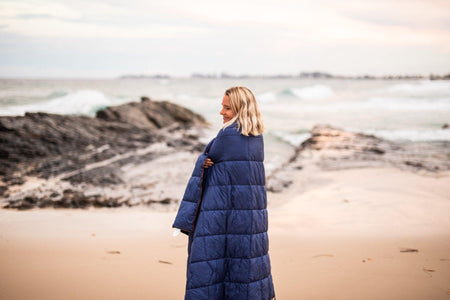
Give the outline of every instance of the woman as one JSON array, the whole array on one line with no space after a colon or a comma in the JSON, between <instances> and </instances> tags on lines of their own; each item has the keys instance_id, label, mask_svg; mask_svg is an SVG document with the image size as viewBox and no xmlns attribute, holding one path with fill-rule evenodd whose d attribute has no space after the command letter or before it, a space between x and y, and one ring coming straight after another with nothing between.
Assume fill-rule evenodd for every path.
<instances>
[{"instance_id":1,"label":"woman","mask_svg":"<svg viewBox=\"0 0 450 300\"><path fill-rule=\"evenodd\" d=\"M189 236L187 267L187 277L185 299L201 300L224 299L240 300L253 299L269 300L275 298L268 247L268 220L265 182L263 134L264 127L256 100L251 91L244 87L232 87L225 92L222 102L223 127L214 139L210 141L198 159L179 208L176 218L172 227L177 228Z\"/></svg>"}]
</instances>

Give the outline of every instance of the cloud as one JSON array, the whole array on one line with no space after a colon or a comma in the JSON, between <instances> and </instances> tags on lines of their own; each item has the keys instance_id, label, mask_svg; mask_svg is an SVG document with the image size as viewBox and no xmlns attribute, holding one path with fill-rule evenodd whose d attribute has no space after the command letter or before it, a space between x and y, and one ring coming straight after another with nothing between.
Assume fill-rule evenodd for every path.
<instances>
[{"instance_id":1,"label":"cloud","mask_svg":"<svg viewBox=\"0 0 450 300\"><path fill-rule=\"evenodd\" d=\"M303 42L323 44L342 41L355 43L376 44L429 44L434 42L441 46L450 47L447 41L449 22L449 10L441 9L445 2L436 1L426 2L414 0L406 1L401 0L389 1L348 0L343 6L341 2L331 0L303 1L280 0L276 1L244 1L230 0L223 2L200 0L187 2L179 0L165 1L137 1L129 2L120 0L97 2L81 0L74 2L62 0L58 2L42 0L35 2L5 0L0 14L5 32L26 36L79 38L83 37L161 39L191 37L200 37L207 38L215 35L232 36L234 31L245 31L249 33L266 32L269 39L294 46Z\"/></svg>"},{"instance_id":2,"label":"cloud","mask_svg":"<svg viewBox=\"0 0 450 300\"><path fill-rule=\"evenodd\" d=\"M446 1L428 1L410 0L406 1L402 0L390 1L385 0L371 1L359 1L349 0L348 5L342 6L334 5L334 9L340 14L348 18L363 22L387 27L396 26L402 26L421 30L446 30L450 29L450 2Z\"/></svg>"},{"instance_id":3,"label":"cloud","mask_svg":"<svg viewBox=\"0 0 450 300\"><path fill-rule=\"evenodd\" d=\"M200 27L182 25L150 24L143 25L139 27L128 27L105 24L93 24L85 22L70 22L47 18L38 22L31 20L17 20L11 23L4 31L24 36L45 37L50 37L57 38L61 37L68 38L115 38L119 39L123 38L162 39L178 38L183 37L191 37L204 34L208 31L204 28Z\"/></svg>"},{"instance_id":4,"label":"cloud","mask_svg":"<svg viewBox=\"0 0 450 300\"><path fill-rule=\"evenodd\" d=\"M81 38L122 38L161 39L198 36L208 32L207 28L200 26L167 22L154 10L143 13L129 8L92 2L83 3L78 7L70 3L45 3L41 5L29 3L17 3L13 1L5 1L0 15L4 28L5 33L25 36L46 38L50 37Z\"/></svg>"},{"instance_id":5,"label":"cloud","mask_svg":"<svg viewBox=\"0 0 450 300\"><path fill-rule=\"evenodd\" d=\"M119 74L123 70L127 72L138 71L145 60L145 68L167 72L213 71L244 72L250 70L257 72L288 72L305 68L354 72L364 70L395 68L412 70L416 65L427 72L448 65L450 50L449 29L450 11L448 1L390 0L346 0L345 2L332 0L279 0L275 1L231 0L224 2L201 0L184 1L180 0L157 1L153 0L107 0L101 1L73 0L0 0L0 52L4 56L0 66L8 60L20 64L25 71L26 63L35 64L43 60L54 69L72 67L64 61L67 57L80 63L77 73L89 68L92 63L100 62L98 67ZM15 67L9 64L8 71ZM60 59L52 61L57 55Z\"/></svg>"},{"instance_id":6,"label":"cloud","mask_svg":"<svg viewBox=\"0 0 450 300\"><path fill-rule=\"evenodd\" d=\"M334 5L333 9L343 17L350 21L356 23L355 28L367 28L363 31L375 41L384 43L389 46L392 45L417 45L433 47L439 47L450 52L450 41L448 37L450 34L450 2L440 1L403 0L389 1L385 0L373 1L361 1L349 0L348 5L342 6Z\"/></svg>"}]
</instances>

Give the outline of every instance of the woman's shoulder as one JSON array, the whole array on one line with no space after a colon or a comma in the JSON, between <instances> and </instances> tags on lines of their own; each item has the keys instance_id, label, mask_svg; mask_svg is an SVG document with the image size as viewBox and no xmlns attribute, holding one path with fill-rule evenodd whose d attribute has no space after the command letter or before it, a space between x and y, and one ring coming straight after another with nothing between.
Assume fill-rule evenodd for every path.
<instances>
[{"instance_id":1,"label":"woman's shoulder","mask_svg":"<svg viewBox=\"0 0 450 300\"><path fill-rule=\"evenodd\" d=\"M246 136L242 134L238 124L239 123L235 122L228 126L219 130L219 132L217 135L217 137L222 136L240 136L250 138L263 138L263 136L262 134L258 135L254 135L248 134L250 135Z\"/></svg>"},{"instance_id":2,"label":"woman's shoulder","mask_svg":"<svg viewBox=\"0 0 450 300\"><path fill-rule=\"evenodd\" d=\"M241 133L237 122L236 122L228 126L220 129L217 135L218 137L221 136L232 136L230 135L239 136Z\"/></svg>"}]
</instances>

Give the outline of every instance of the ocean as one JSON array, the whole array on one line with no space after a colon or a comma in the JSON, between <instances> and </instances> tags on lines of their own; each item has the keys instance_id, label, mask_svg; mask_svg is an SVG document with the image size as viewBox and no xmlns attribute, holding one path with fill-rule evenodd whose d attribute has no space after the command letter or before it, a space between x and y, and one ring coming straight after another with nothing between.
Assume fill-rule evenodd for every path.
<instances>
[{"instance_id":1,"label":"ocean","mask_svg":"<svg viewBox=\"0 0 450 300\"><path fill-rule=\"evenodd\" d=\"M94 116L96 111L107 106L116 105L132 101L140 101L140 96L147 96L154 100L168 100L186 107L204 116L211 125L213 132L219 131L222 119L219 113L224 90L232 86L246 86L254 92L259 103L267 129L265 135L266 147L271 154L271 162L281 161L288 152L283 145L298 145L309 137L309 131L315 124L329 124L349 131L367 133L394 141L436 143L447 145L450 140L450 129L442 129L443 125L450 122L450 81L410 80L367 80L345 79L217 79L178 78L174 79L132 79L86 80L0 79L0 115L22 115L26 112L40 111L63 114L78 114Z\"/></svg>"}]
</instances>

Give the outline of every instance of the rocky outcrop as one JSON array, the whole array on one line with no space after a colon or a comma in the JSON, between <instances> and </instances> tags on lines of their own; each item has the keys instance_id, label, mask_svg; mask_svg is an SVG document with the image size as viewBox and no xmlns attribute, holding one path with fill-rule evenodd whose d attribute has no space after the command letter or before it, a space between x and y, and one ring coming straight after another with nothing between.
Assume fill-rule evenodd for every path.
<instances>
[{"instance_id":1,"label":"rocky outcrop","mask_svg":"<svg viewBox=\"0 0 450 300\"><path fill-rule=\"evenodd\" d=\"M377 167L392 166L406 170L413 171L433 172L450 170L450 164L448 160L449 153L442 152L442 149L449 149L442 144L448 144L448 142L424 143L420 142L402 141L394 142L371 135L360 133L346 132L341 129L326 125L317 125L311 131L311 137L298 147L294 160L298 161L303 157L311 155L317 165L326 170L359 167Z\"/></svg>"},{"instance_id":2,"label":"rocky outcrop","mask_svg":"<svg viewBox=\"0 0 450 300\"><path fill-rule=\"evenodd\" d=\"M114 122L126 123L142 129L151 129L167 127L177 122L185 126L204 124L205 122L203 117L194 113L188 109L178 105L165 101L156 102L151 100L147 97L142 97L140 103L129 103L122 105L111 107L101 110L96 113L96 118L107 121Z\"/></svg>"},{"instance_id":3,"label":"rocky outcrop","mask_svg":"<svg viewBox=\"0 0 450 300\"><path fill-rule=\"evenodd\" d=\"M20 208L22 202L24 207L64 207L67 202L81 201L80 207L85 205L101 206L101 202L108 206L114 206L110 196L96 196L92 191L86 194L86 187L80 188L87 183L90 187L108 187L128 184L123 168L131 165L138 166L162 156L180 151L196 153L205 147L199 140L199 130L207 124L203 117L181 106L165 101L153 101L144 96L140 102L133 102L100 110L95 117L51 114L47 113L26 113L25 116L0 117L0 195L8 201L8 207ZM31 178L35 181L41 179L54 182L42 191L38 191L31 189L28 193L24 191ZM143 201L158 202L158 199L136 199L129 195L116 203L139 203ZM67 190L74 191L74 197L67 197Z\"/></svg>"},{"instance_id":4,"label":"rocky outcrop","mask_svg":"<svg viewBox=\"0 0 450 300\"><path fill-rule=\"evenodd\" d=\"M178 145L196 145L196 141L192 139L175 140L170 138L170 134L157 130L165 128L171 131L187 129L193 125L204 125L205 121L203 117L185 108L169 102L156 102L144 97L140 103L133 102L118 106L107 108L98 112L96 117L60 115L39 112L35 113L27 113L23 116L11 117L0 117L0 175L7 184L19 179L12 175L16 171L21 175L35 175L46 178L64 172L77 169L91 162L105 160L117 154L124 153L131 149L142 148L152 143L165 141L169 144Z\"/></svg>"},{"instance_id":5,"label":"rocky outcrop","mask_svg":"<svg viewBox=\"0 0 450 300\"><path fill-rule=\"evenodd\" d=\"M310 137L297 147L291 158L284 164L272 172L268 179L268 191L279 192L286 188L292 183L291 178L292 171L304 169L308 165L313 165L323 170L337 170L355 168L392 166L409 171L430 173L450 170L450 164L448 158L449 152L443 154L441 149L446 148L439 145L438 149L433 149L433 145L429 143L411 142L393 142L371 135L361 133L347 132L339 128L328 125L317 125L312 128Z\"/></svg>"},{"instance_id":6,"label":"rocky outcrop","mask_svg":"<svg viewBox=\"0 0 450 300\"><path fill-rule=\"evenodd\" d=\"M23 117L0 117L0 204L6 208L24 209L53 207L61 208L116 207L125 206L148 205L167 211L176 209L190 175L196 158L204 146L199 137L205 136L203 118L183 108L167 102L155 102L145 99L139 103L131 103L106 109L99 112L96 118L56 115L43 113L27 114ZM443 153L442 149L450 149L449 145L439 145L438 149L433 149L433 143L407 142L393 142L371 135L349 132L327 125L316 125L310 132L311 136L293 151L293 155L283 164L267 174L267 190L274 192L281 192L293 183L293 172L303 172L307 179L309 172L355 168L394 166L411 172L432 173L450 170L449 151ZM159 111L156 118L154 111Z\"/></svg>"}]
</instances>

